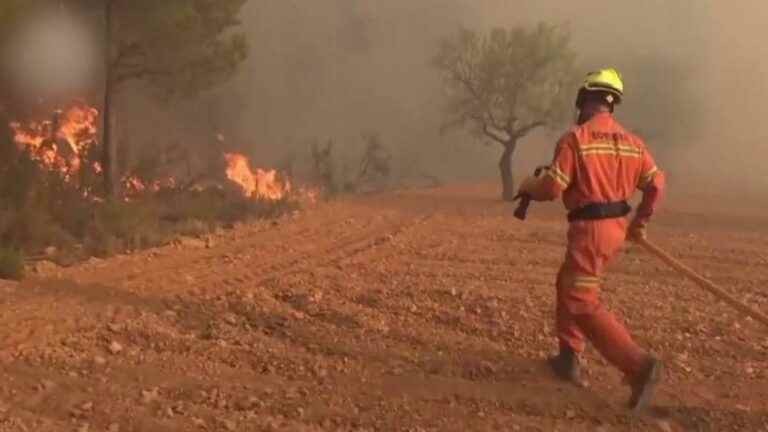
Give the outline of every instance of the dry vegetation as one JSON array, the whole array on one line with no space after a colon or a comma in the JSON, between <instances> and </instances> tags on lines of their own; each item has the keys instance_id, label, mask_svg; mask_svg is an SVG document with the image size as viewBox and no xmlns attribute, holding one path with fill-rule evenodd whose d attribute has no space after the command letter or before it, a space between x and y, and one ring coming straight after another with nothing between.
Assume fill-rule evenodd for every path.
<instances>
[{"instance_id":1,"label":"dry vegetation","mask_svg":"<svg viewBox=\"0 0 768 432\"><path fill-rule=\"evenodd\" d=\"M61 173L37 159L35 152L19 146L7 135L2 144L4 157L0 165L0 200L4 203L0 213L0 237L4 245L0 255L0 276L19 279L23 274L23 256L34 261L43 259L61 264L71 264L91 256L105 257L120 253L166 244L181 236L200 237L233 224L253 219L274 217L297 208L296 194L288 193L267 199L257 196L246 196L236 183L223 179L214 185L206 188L158 187L154 189L126 191L121 199L104 199L88 181L85 168L81 167L76 178ZM132 178L136 184L150 183L147 179ZM84 157L78 163L88 164L88 159ZM93 181L98 182L98 176L93 175Z\"/></svg>"}]
</instances>

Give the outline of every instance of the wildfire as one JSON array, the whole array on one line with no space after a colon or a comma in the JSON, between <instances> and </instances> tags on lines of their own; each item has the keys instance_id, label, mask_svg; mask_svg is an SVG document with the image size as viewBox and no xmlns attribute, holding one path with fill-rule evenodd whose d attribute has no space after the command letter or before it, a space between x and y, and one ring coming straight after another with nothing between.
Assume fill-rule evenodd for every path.
<instances>
[{"instance_id":1,"label":"wildfire","mask_svg":"<svg viewBox=\"0 0 768 432\"><path fill-rule=\"evenodd\" d=\"M9 123L14 135L14 140L20 148L29 151L31 157L49 170L59 172L65 179L69 179L80 170L83 157L89 147L95 143L97 130L96 123L99 113L95 108L82 104L74 104L65 110L57 111L52 119L38 122L32 121L25 124L18 122Z\"/></svg>"},{"instance_id":2,"label":"wildfire","mask_svg":"<svg viewBox=\"0 0 768 432\"><path fill-rule=\"evenodd\" d=\"M135 176L127 176L122 179L122 183L123 189L127 194L131 195L143 193L147 190L147 187L143 181L139 178Z\"/></svg>"},{"instance_id":3,"label":"wildfire","mask_svg":"<svg viewBox=\"0 0 768 432\"><path fill-rule=\"evenodd\" d=\"M157 192L163 189L172 189L178 187L175 178L171 177L167 177L152 181L145 181L134 175L126 175L122 180L122 187L127 199L128 198L143 194L149 192Z\"/></svg>"},{"instance_id":4,"label":"wildfire","mask_svg":"<svg viewBox=\"0 0 768 432\"><path fill-rule=\"evenodd\" d=\"M65 109L57 111L49 119L41 121L14 122L10 124L17 146L24 151L43 168L53 173L57 173L69 184L77 188L88 198L99 199L92 192L94 185L86 182L93 182L94 176L104 175L103 167L99 162L91 159L97 146L99 111L84 103L74 103ZM317 198L317 191L306 187L298 187L294 194L292 183L273 169L252 169L248 158L242 154L232 152L224 154L226 177L241 188L243 196L250 198L275 201L287 198L290 194L294 198L314 202ZM179 187L175 178L169 176L153 179L148 179L134 173L130 173L121 178L121 183L124 199L128 200L165 189L175 189ZM221 144L224 140L223 134L217 134L216 138ZM80 172L93 175L80 176Z\"/></svg>"},{"instance_id":5,"label":"wildfire","mask_svg":"<svg viewBox=\"0 0 768 432\"><path fill-rule=\"evenodd\" d=\"M277 171L273 169L269 170L264 170L257 168L255 171L251 169L249 161L247 157L238 153L225 153L224 155L227 165L226 170L226 174L229 179L240 186L245 196L262 199L273 200L279 200L285 198L291 190L291 185L289 181L279 179Z\"/></svg>"},{"instance_id":6,"label":"wildfire","mask_svg":"<svg viewBox=\"0 0 768 432\"><path fill-rule=\"evenodd\" d=\"M85 149L94 142L97 132L96 123L100 112L95 108L84 105L80 105L72 107L66 111L60 113L59 129L56 135L68 142L75 153L82 154Z\"/></svg>"}]
</instances>

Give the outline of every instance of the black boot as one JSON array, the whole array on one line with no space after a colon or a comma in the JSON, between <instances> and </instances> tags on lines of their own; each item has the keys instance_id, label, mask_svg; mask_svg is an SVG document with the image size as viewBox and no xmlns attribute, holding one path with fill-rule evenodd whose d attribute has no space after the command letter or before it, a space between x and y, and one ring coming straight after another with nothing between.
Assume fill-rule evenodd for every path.
<instances>
[{"instance_id":1,"label":"black boot","mask_svg":"<svg viewBox=\"0 0 768 432\"><path fill-rule=\"evenodd\" d=\"M579 386L584 387L585 385L581 378L580 367L578 356L576 352L569 348L561 348L560 352L557 356L549 357L548 362L556 376L562 380L571 382Z\"/></svg>"},{"instance_id":2,"label":"black boot","mask_svg":"<svg viewBox=\"0 0 768 432\"><path fill-rule=\"evenodd\" d=\"M648 402L652 399L655 388L661 380L662 372L662 365L661 361L653 357L649 357L645 366L631 386L632 391L628 405L631 410L635 412L641 411L647 406Z\"/></svg>"}]
</instances>

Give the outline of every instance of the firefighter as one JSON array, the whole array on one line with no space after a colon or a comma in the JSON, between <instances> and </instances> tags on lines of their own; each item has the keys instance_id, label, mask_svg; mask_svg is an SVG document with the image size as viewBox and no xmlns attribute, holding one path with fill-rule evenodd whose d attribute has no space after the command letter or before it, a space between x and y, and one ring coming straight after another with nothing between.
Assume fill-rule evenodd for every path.
<instances>
[{"instance_id":1,"label":"firefighter","mask_svg":"<svg viewBox=\"0 0 768 432\"><path fill-rule=\"evenodd\" d=\"M522 183L520 192L537 201L548 201L561 197L568 212L567 252L557 278L556 327L560 353L548 361L558 378L581 384L579 369L579 354L583 352L587 339L613 365L623 373L631 389L629 409L639 410L646 405L660 379L661 362L637 345L624 326L599 301L601 281L607 263L616 256L625 239L636 240L645 237L646 228L664 188L664 175L657 167L652 156L641 139L624 128L613 116L614 108L623 101L624 91L621 75L615 69L607 68L588 74L576 98L578 121L558 142L552 164L538 176L531 176ZM628 201L636 189L642 190L643 198L630 223L627 216L632 212Z\"/></svg>"}]
</instances>

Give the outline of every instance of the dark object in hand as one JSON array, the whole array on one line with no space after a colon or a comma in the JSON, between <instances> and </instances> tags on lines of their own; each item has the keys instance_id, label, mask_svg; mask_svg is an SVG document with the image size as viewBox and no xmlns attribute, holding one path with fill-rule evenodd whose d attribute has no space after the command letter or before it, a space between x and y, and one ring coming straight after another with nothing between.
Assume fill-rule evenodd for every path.
<instances>
[{"instance_id":1,"label":"dark object in hand","mask_svg":"<svg viewBox=\"0 0 768 432\"><path fill-rule=\"evenodd\" d=\"M513 215L518 219L523 221L526 219L528 210L532 199L530 195L523 193L519 193L514 197L513 201L521 200ZM535 177L538 177L549 167L545 166L540 166L535 169L534 174Z\"/></svg>"},{"instance_id":2,"label":"dark object in hand","mask_svg":"<svg viewBox=\"0 0 768 432\"><path fill-rule=\"evenodd\" d=\"M530 205L531 201L531 197L527 194L518 194L513 201L520 200L518 206L514 212L514 217L520 220L525 220L527 216L528 209Z\"/></svg>"}]
</instances>

